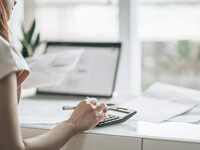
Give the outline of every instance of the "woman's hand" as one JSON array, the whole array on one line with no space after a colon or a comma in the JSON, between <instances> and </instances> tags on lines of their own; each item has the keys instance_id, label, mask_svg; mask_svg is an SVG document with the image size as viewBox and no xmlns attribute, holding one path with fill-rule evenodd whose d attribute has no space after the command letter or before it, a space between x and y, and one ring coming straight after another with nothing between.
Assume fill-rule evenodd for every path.
<instances>
[{"instance_id":1,"label":"woman's hand","mask_svg":"<svg viewBox=\"0 0 200 150\"><path fill-rule=\"evenodd\" d=\"M87 99L80 102L76 107L76 108L69 119L66 121L69 123L71 123L76 126L75 127L77 131L77 132L81 132L92 128L96 126L100 121L104 120L107 116L106 114L108 109L106 105L104 103L100 103L98 104L96 99L94 98L87 98Z\"/></svg>"}]
</instances>

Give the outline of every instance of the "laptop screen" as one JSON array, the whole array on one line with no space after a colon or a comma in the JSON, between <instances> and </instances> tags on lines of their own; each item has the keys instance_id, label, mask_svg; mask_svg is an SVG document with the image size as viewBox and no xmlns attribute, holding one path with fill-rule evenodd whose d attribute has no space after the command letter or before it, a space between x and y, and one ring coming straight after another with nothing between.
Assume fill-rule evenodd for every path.
<instances>
[{"instance_id":1,"label":"laptop screen","mask_svg":"<svg viewBox=\"0 0 200 150\"><path fill-rule=\"evenodd\" d=\"M121 44L119 43L66 43L57 43L51 42L47 44L46 53L50 53L53 52L70 50L83 48L84 50L82 55L79 61L74 69L69 72L66 78L61 86L57 87L43 88L39 88L37 92L63 94L74 95L106 97L111 97L113 93L115 85L117 70L119 61L120 51Z\"/></svg>"}]
</instances>

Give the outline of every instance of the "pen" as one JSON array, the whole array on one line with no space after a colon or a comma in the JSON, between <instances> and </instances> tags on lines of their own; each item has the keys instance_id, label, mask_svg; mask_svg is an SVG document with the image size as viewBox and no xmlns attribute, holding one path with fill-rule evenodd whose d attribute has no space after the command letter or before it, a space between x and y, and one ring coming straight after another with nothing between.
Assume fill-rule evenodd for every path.
<instances>
[{"instance_id":1,"label":"pen","mask_svg":"<svg viewBox=\"0 0 200 150\"><path fill-rule=\"evenodd\" d=\"M62 109L65 110L72 110L76 108L75 106L63 106Z\"/></svg>"},{"instance_id":2,"label":"pen","mask_svg":"<svg viewBox=\"0 0 200 150\"><path fill-rule=\"evenodd\" d=\"M76 106L63 106L62 109L65 110L72 110L76 108ZM109 106L113 106L115 104L109 103L105 105Z\"/></svg>"}]
</instances>

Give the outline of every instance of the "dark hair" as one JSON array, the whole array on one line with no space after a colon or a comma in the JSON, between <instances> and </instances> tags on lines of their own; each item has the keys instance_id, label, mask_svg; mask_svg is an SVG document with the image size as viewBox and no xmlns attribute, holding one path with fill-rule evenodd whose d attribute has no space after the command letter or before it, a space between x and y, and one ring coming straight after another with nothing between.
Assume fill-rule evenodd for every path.
<instances>
[{"instance_id":1,"label":"dark hair","mask_svg":"<svg viewBox=\"0 0 200 150\"><path fill-rule=\"evenodd\" d=\"M8 20L8 15L6 11L4 3L3 4L2 0L0 0L0 34L3 38L9 42L9 30L7 22Z\"/></svg>"}]
</instances>

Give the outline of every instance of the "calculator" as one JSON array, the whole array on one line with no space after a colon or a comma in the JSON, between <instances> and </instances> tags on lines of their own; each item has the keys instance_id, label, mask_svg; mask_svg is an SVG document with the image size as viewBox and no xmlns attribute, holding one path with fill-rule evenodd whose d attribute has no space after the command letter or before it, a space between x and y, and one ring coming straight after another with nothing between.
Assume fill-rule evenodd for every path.
<instances>
[{"instance_id":1,"label":"calculator","mask_svg":"<svg viewBox=\"0 0 200 150\"><path fill-rule=\"evenodd\" d=\"M127 108L115 107L111 107L113 108L109 108L107 113L108 115L108 117L104 120L100 122L100 123L95 126L97 127L101 127L111 125L120 123L124 122L137 113L135 110L125 109Z\"/></svg>"}]
</instances>

